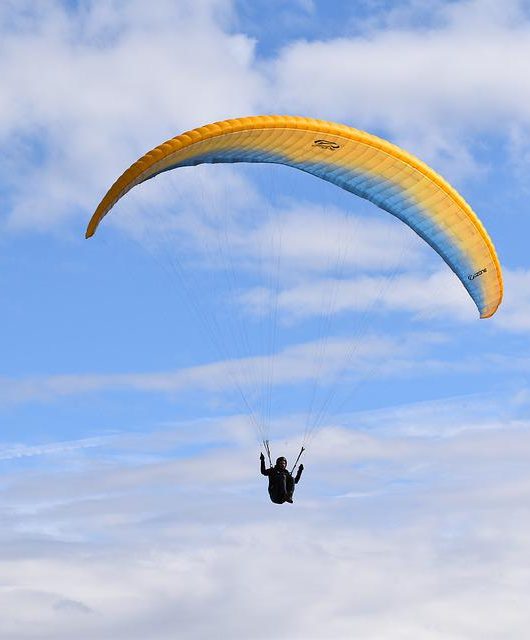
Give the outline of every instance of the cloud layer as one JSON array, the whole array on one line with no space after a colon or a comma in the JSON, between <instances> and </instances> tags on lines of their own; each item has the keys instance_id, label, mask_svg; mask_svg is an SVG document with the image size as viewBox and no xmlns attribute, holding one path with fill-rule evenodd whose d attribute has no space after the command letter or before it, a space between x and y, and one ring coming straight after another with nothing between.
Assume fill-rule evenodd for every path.
<instances>
[{"instance_id":1,"label":"cloud layer","mask_svg":"<svg viewBox=\"0 0 530 640\"><path fill-rule=\"evenodd\" d=\"M148 635L164 639L185 628L187 638L210 638L219 628L234 638L266 638L271 618L287 638L349 638L353 634L368 638L500 638L507 629L515 638L528 623L525 602L529 579L524 568L530 552L524 532L528 517L518 504L530 485L525 469L530 443L528 421L520 420L521 405L515 396L490 398L480 396L343 417L358 424L357 434L339 424L323 430L310 453L294 506L282 509L268 502L263 481L257 474L257 457L239 419L175 424L157 433L113 437L113 459L101 455L111 443L69 443L33 452L50 462L22 475L6 466L1 556L4 612L0 627L6 638L24 638L29 627L34 638L90 637L141 638ZM229 447L190 455L177 447L191 437L197 445L211 443L212 435ZM454 431L454 416L459 407L465 423ZM64 470L61 479L53 472L59 462ZM503 417L496 412L501 403L506 408ZM286 448L294 450L295 439Z\"/></svg>"}]
</instances>

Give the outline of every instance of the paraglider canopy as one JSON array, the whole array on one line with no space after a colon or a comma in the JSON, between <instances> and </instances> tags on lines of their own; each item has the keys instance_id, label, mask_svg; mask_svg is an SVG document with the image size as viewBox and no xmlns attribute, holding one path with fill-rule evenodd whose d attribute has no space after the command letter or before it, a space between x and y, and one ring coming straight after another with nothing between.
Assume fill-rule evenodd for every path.
<instances>
[{"instance_id":1,"label":"paraglider canopy","mask_svg":"<svg viewBox=\"0 0 530 640\"><path fill-rule=\"evenodd\" d=\"M478 308L481 318L492 317L501 302L503 293L502 272L493 243L479 219L461 195L429 166L397 146L370 134L347 126L315 119L291 116L253 116L210 124L179 135L148 152L120 176L101 201L88 225L86 237L91 237L102 219L120 198L135 186L165 171L205 163L227 163L242 162L283 164L312 174L370 201L403 221L430 245L443 259L459 278Z\"/></svg>"}]
</instances>

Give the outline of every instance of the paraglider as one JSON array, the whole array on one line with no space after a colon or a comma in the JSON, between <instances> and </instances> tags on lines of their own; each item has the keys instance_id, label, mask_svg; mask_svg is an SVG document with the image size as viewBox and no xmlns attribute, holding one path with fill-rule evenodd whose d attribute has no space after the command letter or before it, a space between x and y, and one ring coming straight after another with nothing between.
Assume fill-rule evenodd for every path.
<instances>
[{"instance_id":1,"label":"paraglider","mask_svg":"<svg viewBox=\"0 0 530 640\"><path fill-rule=\"evenodd\" d=\"M271 501L277 504L282 504L286 502L292 504L295 485L299 482L304 468L303 463L299 465L296 476L293 477L292 473L287 468L287 462L286 458L282 456L277 458L275 465L268 468L265 465L265 457L263 453L260 454L260 470L262 475L267 476L269 481L268 490Z\"/></svg>"},{"instance_id":2,"label":"paraglider","mask_svg":"<svg viewBox=\"0 0 530 640\"><path fill-rule=\"evenodd\" d=\"M481 318L490 318L501 304L503 293L502 271L494 246L482 223L462 196L443 178L424 162L386 140L348 126L316 119L292 116L252 116L209 124L181 134L152 149L127 169L110 188L96 209L87 227L86 237L90 238L115 204L134 187L166 171L208 163L269 163L285 165L313 175L367 200L401 220L437 252L458 278L477 307ZM269 477L269 496L274 503L292 502L294 488L301 476L303 465L299 466L295 477L288 471L286 459L281 457L266 470L263 453L261 458L261 473ZM269 454L265 438L258 429Z\"/></svg>"}]
</instances>

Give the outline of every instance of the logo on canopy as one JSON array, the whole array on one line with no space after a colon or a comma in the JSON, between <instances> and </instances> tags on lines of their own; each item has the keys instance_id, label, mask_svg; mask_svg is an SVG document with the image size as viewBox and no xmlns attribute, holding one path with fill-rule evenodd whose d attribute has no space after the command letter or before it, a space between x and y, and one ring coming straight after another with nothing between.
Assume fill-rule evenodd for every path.
<instances>
[{"instance_id":1,"label":"logo on canopy","mask_svg":"<svg viewBox=\"0 0 530 640\"><path fill-rule=\"evenodd\" d=\"M487 272L487 268L483 268L483 269L471 275L468 275L468 279L471 280L472 280L481 275Z\"/></svg>"},{"instance_id":2,"label":"logo on canopy","mask_svg":"<svg viewBox=\"0 0 530 640\"><path fill-rule=\"evenodd\" d=\"M318 139L314 141L313 146L316 146L323 149L327 149L332 151L336 150L340 148L339 144L335 142L323 139Z\"/></svg>"}]
</instances>

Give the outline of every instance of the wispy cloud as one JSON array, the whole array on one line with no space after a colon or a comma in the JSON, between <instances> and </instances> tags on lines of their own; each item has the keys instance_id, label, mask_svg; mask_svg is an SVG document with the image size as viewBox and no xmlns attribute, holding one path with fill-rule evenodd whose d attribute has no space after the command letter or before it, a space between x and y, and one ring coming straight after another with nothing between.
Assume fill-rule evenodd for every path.
<instances>
[{"instance_id":1,"label":"wispy cloud","mask_svg":"<svg viewBox=\"0 0 530 640\"><path fill-rule=\"evenodd\" d=\"M242 394L253 410L259 412L270 390L302 384L316 384L320 395L340 398L351 395L353 389L377 376L378 380L406 379L411 380L419 377L469 374L484 375L489 372L526 373L530 372L530 358L523 353L513 356L488 351L456 359L444 356L444 350L453 342L448 335L430 332L417 332L384 338L367 333L353 340L329 337L323 340L291 346L272 355L234 359L172 371L150 373L57 375L17 379L4 377L0 382L0 403L3 407L31 403L46 403L78 395L129 391L176 396L199 391L208 395ZM12 451L12 455L24 455L24 448Z\"/></svg>"},{"instance_id":2,"label":"wispy cloud","mask_svg":"<svg viewBox=\"0 0 530 640\"><path fill-rule=\"evenodd\" d=\"M0 460L11 460L30 457L53 455L58 455L88 448L99 447L108 443L108 438L96 437L98 438L85 438L80 440L59 442L50 444L34 445L17 444L0 446Z\"/></svg>"},{"instance_id":3,"label":"wispy cloud","mask_svg":"<svg viewBox=\"0 0 530 640\"><path fill-rule=\"evenodd\" d=\"M286 289L278 294L278 308L292 319L314 316L320 317L325 309L332 315L348 312L360 312L368 310L373 314L401 311L414 314L417 318L430 319L440 315L449 320L469 322L477 319L476 311L465 290L451 272L447 269L433 274L396 274L392 277L384 276L368 276L345 279L319 279ZM242 300L256 313L265 313L276 299L276 292L260 288L252 290L242 296Z\"/></svg>"},{"instance_id":4,"label":"wispy cloud","mask_svg":"<svg viewBox=\"0 0 530 640\"><path fill-rule=\"evenodd\" d=\"M6 378L0 379L0 401L4 404L15 404L36 401L47 401L71 395L125 389L147 392L174 393L198 389L208 391L232 391L238 387L249 388L256 384L256 378L271 369L271 355L221 361L171 372L139 374L81 375L60 375L28 378L19 380ZM358 374L364 368L371 369L374 362L384 357L404 355L413 344L422 345L434 339L427 333L423 341L417 338L408 342L368 335L352 340L331 337L326 339L324 347L321 340L288 347L274 355L274 369L270 383L274 385L286 385L310 380L317 374L325 378L353 366ZM321 351L325 347L326 358L322 360Z\"/></svg>"},{"instance_id":5,"label":"wispy cloud","mask_svg":"<svg viewBox=\"0 0 530 640\"><path fill-rule=\"evenodd\" d=\"M293 195L287 175L268 174L272 181L278 183L272 191L276 194L277 203L269 193L260 192L245 174L235 172L231 166L201 166L191 172L183 171L171 173L152 183L148 183L135 190L134 197L120 203L104 223L119 227L162 259L186 266L189 261L194 269L214 268L227 271L237 269L270 280L281 265L281 280L295 281L316 273L331 274L365 271L386 273L402 269L411 270L427 262L430 249L407 227L386 213L374 209L372 215L360 213L360 199L348 193L342 207L329 202L322 204Z\"/></svg>"}]
</instances>

